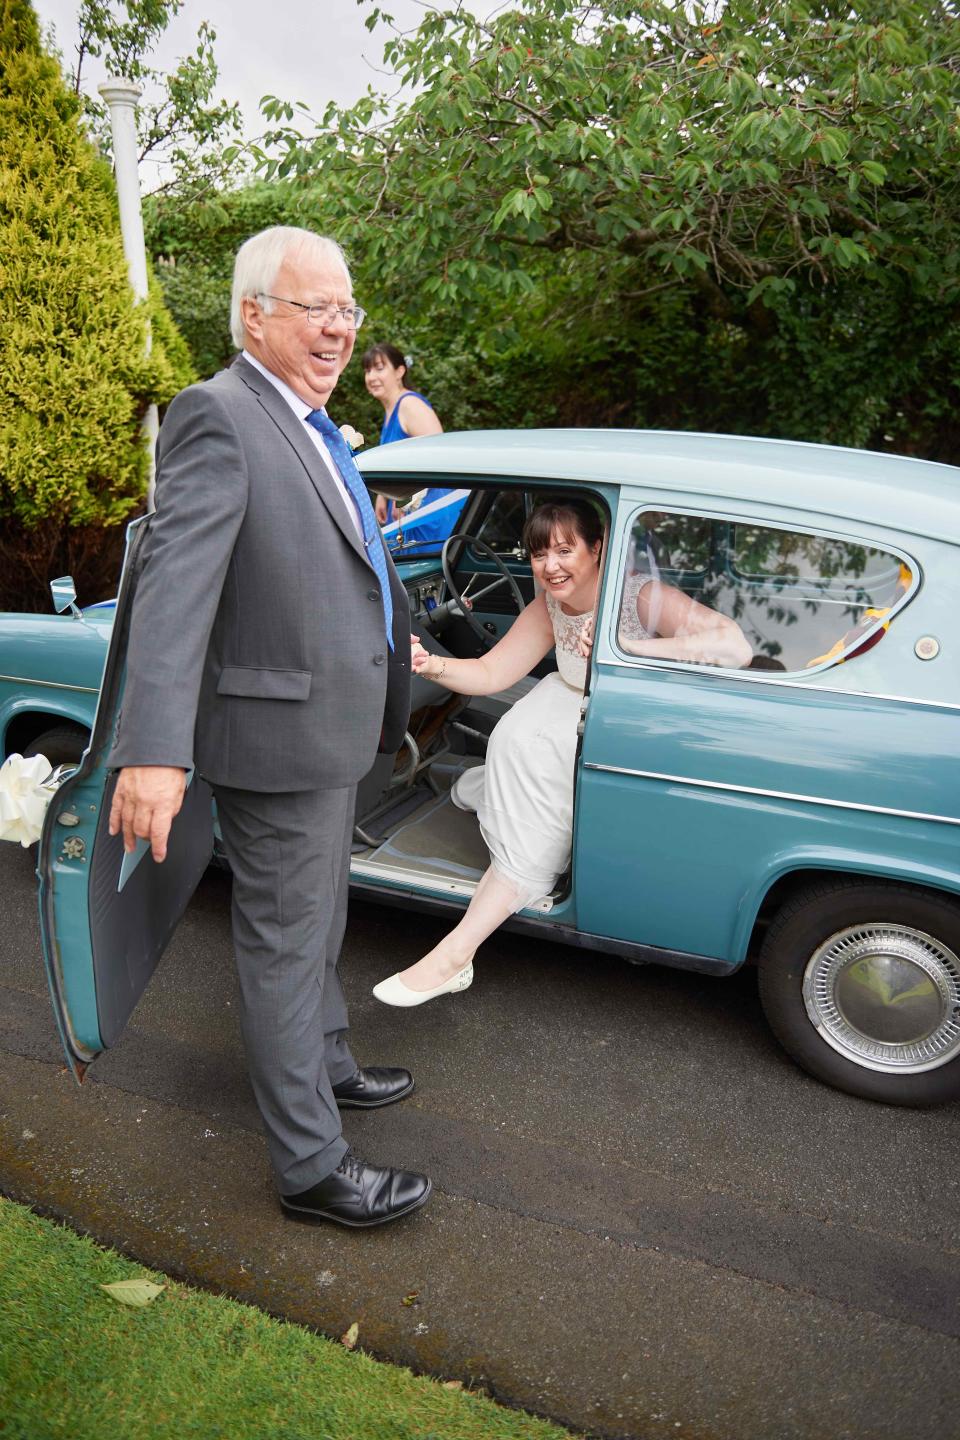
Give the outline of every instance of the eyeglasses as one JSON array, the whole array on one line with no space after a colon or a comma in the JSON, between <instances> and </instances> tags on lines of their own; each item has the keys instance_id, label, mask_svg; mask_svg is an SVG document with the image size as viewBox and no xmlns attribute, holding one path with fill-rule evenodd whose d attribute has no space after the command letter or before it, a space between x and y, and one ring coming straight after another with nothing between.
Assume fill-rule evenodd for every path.
<instances>
[{"instance_id":1,"label":"eyeglasses","mask_svg":"<svg viewBox=\"0 0 960 1440\"><path fill-rule=\"evenodd\" d=\"M309 324L320 325L331 322L338 316L344 320L350 329L357 330L362 326L366 313L363 308L355 306L338 306L334 301L310 305L297 301L260 292L257 300L269 300L289 305L304 313Z\"/></svg>"}]
</instances>

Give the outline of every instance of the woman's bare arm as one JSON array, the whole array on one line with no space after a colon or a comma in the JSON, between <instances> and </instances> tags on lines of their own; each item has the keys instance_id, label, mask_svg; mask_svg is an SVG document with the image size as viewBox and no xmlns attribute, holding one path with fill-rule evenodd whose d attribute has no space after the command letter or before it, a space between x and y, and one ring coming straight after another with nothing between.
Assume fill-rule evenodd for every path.
<instances>
[{"instance_id":1,"label":"woman's bare arm","mask_svg":"<svg viewBox=\"0 0 960 1440\"><path fill-rule=\"evenodd\" d=\"M408 394L401 397L401 407L399 413L402 428L408 437L414 437L442 433L442 426L434 410L425 402L416 395Z\"/></svg>"},{"instance_id":2,"label":"woman's bare arm","mask_svg":"<svg viewBox=\"0 0 960 1440\"><path fill-rule=\"evenodd\" d=\"M633 639L620 634L619 643L627 653L645 657L684 660L730 668L745 668L752 659L752 648L737 623L692 599L675 587L654 579L641 587L637 595L637 615L643 628L650 632L650 639Z\"/></svg>"},{"instance_id":3,"label":"woman's bare arm","mask_svg":"<svg viewBox=\"0 0 960 1440\"><path fill-rule=\"evenodd\" d=\"M455 693L467 695L488 695L507 689L529 673L549 651L554 643L553 628L546 608L545 595L541 594L526 607L507 633L486 655L476 659L439 656L426 651L415 636L412 651L412 667L414 672L436 681Z\"/></svg>"}]
</instances>

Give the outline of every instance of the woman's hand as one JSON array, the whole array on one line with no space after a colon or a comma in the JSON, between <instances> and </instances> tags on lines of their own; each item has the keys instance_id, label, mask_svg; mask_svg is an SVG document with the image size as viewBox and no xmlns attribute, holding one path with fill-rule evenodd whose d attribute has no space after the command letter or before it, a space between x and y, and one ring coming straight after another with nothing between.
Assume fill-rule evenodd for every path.
<instances>
[{"instance_id":1,"label":"woman's hand","mask_svg":"<svg viewBox=\"0 0 960 1440\"><path fill-rule=\"evenodd\" d=\"M386 497L380 494L376 494L374 501L374 511L377 522L381 525L386 525L388 516L388 501Z\"/></svg>"},{"instance_id":2,"label":"woman's hand","mask_svg":"<svg viewBox=\"0 0 960 1440\"><path fill-rule=\"evenodd\" d=\"M411 635L411 666L414 673L419 674L424 674L426 678L430 678L426 670L426 666L433 657L421 644L417 635Z\"/></svg>"},{"instance_id":3,"label":"woman's hand","mask_svg":"<svg viewBox=\"0 0 960 1440\"><path fill-rule=\"evenodd\" d=\"M594 638L594 616L590 616L583 626L579 640L578 649L580 656L588 660L592 653Z\"/></svg>"}]
</instances>

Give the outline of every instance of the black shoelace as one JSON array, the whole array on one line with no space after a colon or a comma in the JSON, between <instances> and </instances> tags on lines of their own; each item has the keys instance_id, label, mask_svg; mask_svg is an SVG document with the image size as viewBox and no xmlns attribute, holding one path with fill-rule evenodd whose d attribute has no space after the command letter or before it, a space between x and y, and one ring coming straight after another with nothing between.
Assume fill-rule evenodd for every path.
<instances>
[{"instance_id":1,"label":"black shoelace","mask_svg":"<svg viewBox=\"0 0 960 1440\"><path fill-rule=\"evenodd\" d=\"M338 1172L358 1183L361 1183L364 1162L349 1148L336 1168Z\"/></svg>"}]
</instances>

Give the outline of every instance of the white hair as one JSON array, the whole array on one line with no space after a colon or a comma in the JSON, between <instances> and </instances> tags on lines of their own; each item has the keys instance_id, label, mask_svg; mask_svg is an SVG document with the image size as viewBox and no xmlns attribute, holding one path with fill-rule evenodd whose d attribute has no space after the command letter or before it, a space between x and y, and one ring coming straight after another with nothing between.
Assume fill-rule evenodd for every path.
<instances>
[{"instance_id":1,"label":"white hair","mask_svg":"<svg viewBox=\"0 0 960 1440\"><path fill-rule=\"evenodd\" d=\"M300 227L275 226L266 229L251 237L240 247L235 260L231 301L231 336L238 349L245 346L247 337L241 309L243 299L268 294L273 288L277 274L286 258L302 256L309 259L336 263L342 267L349 287L351 281L345 256L337 241ZM267 300L262 303L266 314L272 310L272 302Z\"/></svg>"}]
</instances>

